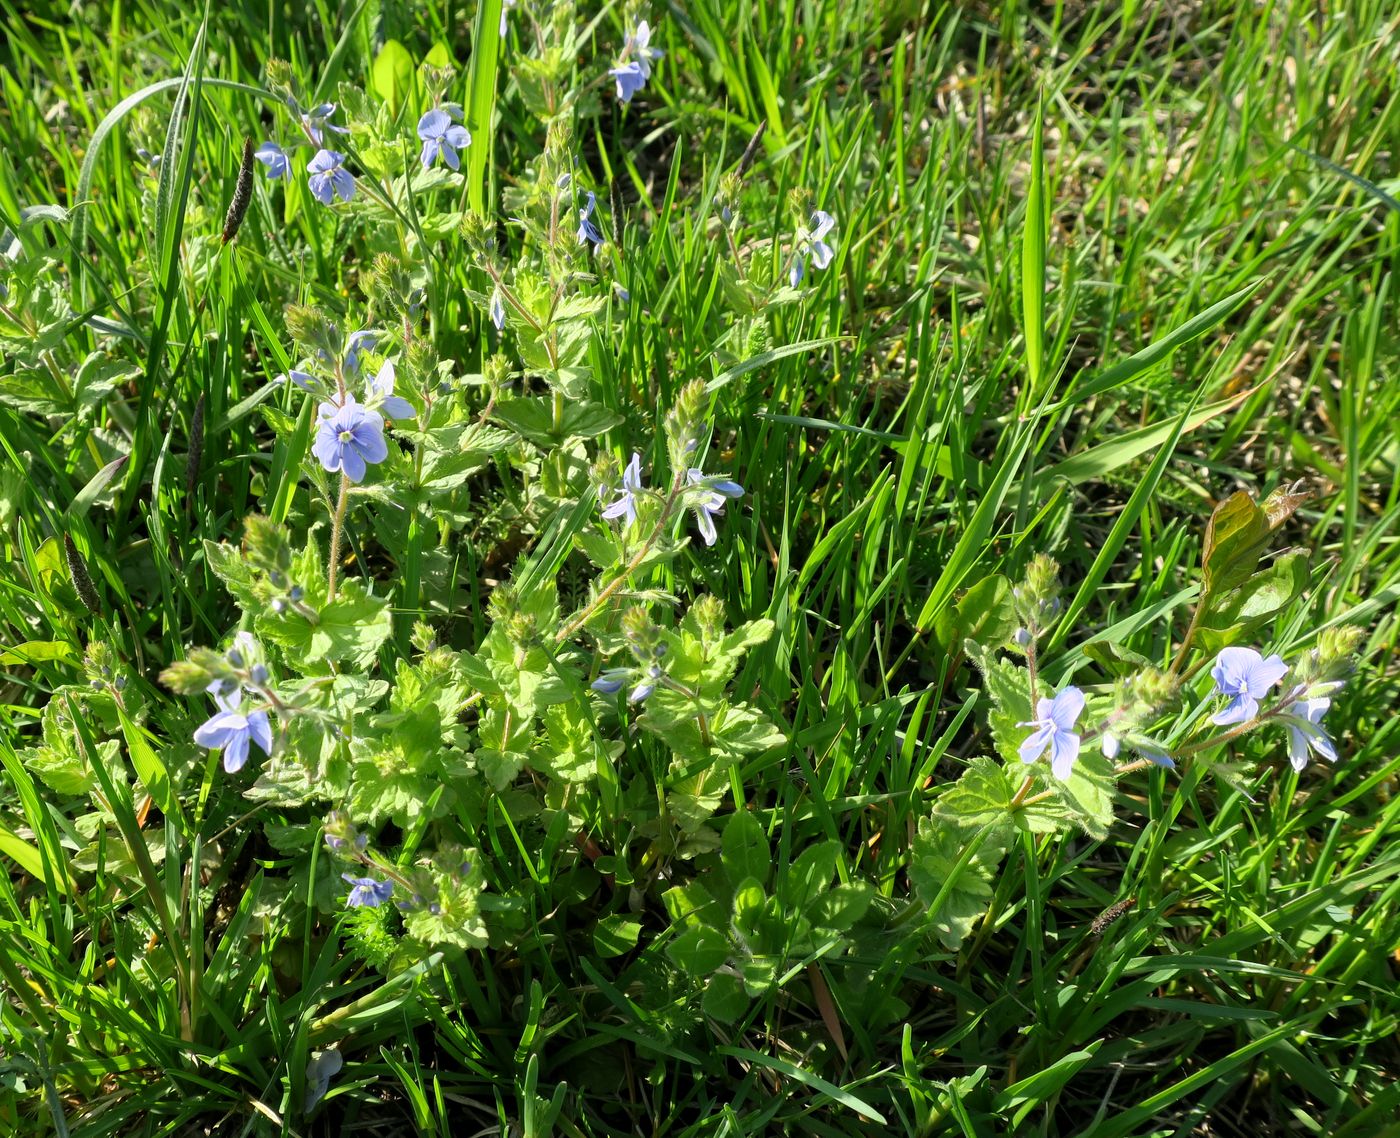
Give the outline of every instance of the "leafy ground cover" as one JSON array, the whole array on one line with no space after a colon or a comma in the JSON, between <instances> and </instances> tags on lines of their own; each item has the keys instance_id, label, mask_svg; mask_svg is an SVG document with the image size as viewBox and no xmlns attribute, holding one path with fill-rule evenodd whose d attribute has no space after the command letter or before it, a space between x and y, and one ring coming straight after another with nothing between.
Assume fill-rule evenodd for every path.
<instances>
[{"instance_id":1,"label":"leafy ground cover","mask_svg":"<svg viewBox=\"0 0 1400 1138\"><path fill-rule=\"evenodd\" d=\"M1396 854L1397 349L1393 298L1400 226L1395 14L1382 4L973 6L788 0L657 5L184 5L132 4L6 7L0 114L0 668L0 978L0 1121L26 1134L1381 1134L1396 1129L1400 858Z\"/></svg>"}]
</instances>

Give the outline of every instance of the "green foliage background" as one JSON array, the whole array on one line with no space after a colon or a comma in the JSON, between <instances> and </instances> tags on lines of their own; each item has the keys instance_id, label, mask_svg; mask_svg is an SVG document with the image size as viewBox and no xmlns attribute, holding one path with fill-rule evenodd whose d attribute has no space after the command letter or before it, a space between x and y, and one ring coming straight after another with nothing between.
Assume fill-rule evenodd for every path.
<instances>
[{"instance_id":1,"label":"green foliage background","mask_svg":"<svg viewBox=\"0 0 1400 1138\"><path fill-rule=\"evenodd\" d=\"M670 886L622 856L556 873L572 835L491 853L531 890L516 951L437 953L389 979L375 968L393 951L380 913L325 924L275 843L200 828L216 783L187 739L199 713L156 687L159 668L228 631L235 611L204 542L236 541L251 511L304 527L318 509L259 407L300 408L267 380L288 369L283 303L345 304L384 237L258 186L237 243L215 255L243 141L272 120L258 88L266 58L282 56L325 97L346 81L393 100L435 44L466 70L454 89L474 113L494 102L499 119L469 156L471 203L495 212L544 144L503 52L471 50L496 13L454 4L218 4L203 12L163 0L20 8L6 0L0 63L0 217L64 268L32 287L76 314L36 330L40 350L79 363L34 378L0 364L0 761L0 979L0 1127L14 1134L385 1133L1081 1135L1391 1133L1400 1096L1395 959L1400 935L1395 674L1400 363L1393 292L1400 255L1400 33L1385 3L940 6L863 0L710 0L651 9L666 62L626 113L605 92L576 142L596 182L616 184L630 304L608 311L620 349L589 360L610 394L618 454L655 437L682 383L716 380L716 450L749 491L716 547L685 552L688 579L724 600L731 624L771 620L777 632L742 660L734 690L784 726L789 742L733 766L705 874ZM1285 526L1281 543L1309 551L1310 596L1264 630L1281 645L1343 620L1364 626L1363 666L1331 712L1343 761L1292 776L1276 736L1245 740L1229 778L1147 771L1116 802L1118 821L1103 841L1016 833L995 874L936 833L927 799L990 747L982 679L961 653L963 591L1044 551L1062 560L1067 610L1047 658L1069 668L1084 630L1164 663L1189 618L1207 517L1235 489L1263 495L1300 478L1314 496ZM805 186L838 218L839 257L810 299L773 315L769 358L726 345L734 305L703 221L715 188L762 120L768 126L745 203L781 233L786 191ZM415 611L419 581L495 582L528 543L506 479L485 469L451 554L408 536L421 575L393 584L398 613ZM16 756L69 724L110 764L129 758L161 821L101 783L59 784ZM448 237L436 246L444 288L433 331L442 354L479 371L488 337L467 255ZM77 695L83 649L96 639L127 661L151 718L132 723L99 694ZM867 919L953 880L938 926L889 937ZM584 13L579 83L605 69L624 32L620 10ZM1126 380L1115 366L1220 304L1210 327ZM312 1056L336 1042L346 1058L319 1113L301 1116ZM121 841L93 850L73 800L109 794ZM487 631L484 583L442 628L453 645L478 645ZM71 584L64 534L94 578L95 614ZM203 461L186 481L191 422L203 398ZM1023 241L1038 210L1047 222L1043 260ZM607 898L580 911L594 874L611 878ZM1094 918L1129 898L1133 906L1099 933ZM195 874L215 903L188 904ZM168 157L153 176L136 146Z\"/></svg>"}]
</instances>

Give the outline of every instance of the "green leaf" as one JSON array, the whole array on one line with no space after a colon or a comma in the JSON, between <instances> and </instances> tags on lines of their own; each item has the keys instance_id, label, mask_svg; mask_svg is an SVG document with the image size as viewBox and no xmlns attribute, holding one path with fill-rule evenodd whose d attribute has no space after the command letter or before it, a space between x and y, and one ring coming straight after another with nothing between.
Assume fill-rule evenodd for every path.
<instances>
[{"instance_id":1,"label":"green leaf","mask_svg":"<svg viewBox=\"0 0 1400 1138\"><path fill-rule=\"evenodd\" d=\"M1014 633L1018 624L1009 581L1001 575L993 575L976 583L951 607L940 611L934 619L933 632L937 643L947 654L961 650L965 641L971 640L989 649L995 649L1006 643Z\"/></svg>"},{"instance_id":2,"label":"green leaf","mask_svg":"<svg viewBox=\"0 0 1400 1138\"><path fill-rule=\"evenodd\" d=\"M807 847L791 865L777 885L784 907L790 911L802 910L810 900L826 890L837 869L841 847L835 840L829 840Z\"/></svg>"},{"instance_id":3,"label":"green leaf","mask_svg":"<svg viewBox=\"0 0 1400 1138\"><path fill-rule=\"evenodd\" d=\"M378 650L392 633L393 625L389 598L372 596L363 580L351 579L341 585L335 600L321 607L315 625L293 610L281 616L266 616L258 620L258 631L268 639L299 655L303 661L325 661L344 662L355 668L368 668L375 663Z\"/></svg>"},{"instance_id":4,"label":"green leaf","mask_svg":"<svg viewBox=\"0 0 1400 1138\"><path fill-rule=\"evenodd\" d=\"M226 543L217 543L206 539L203 544L206 564L224 582L225 586L246 613L257 613L264 607L254 592L253 586L256 575L254 570L249 566L238 548Z\"/></svg>"},{"instance_id":5,"label":"green leaf","mask_svg":"<svg viewBox=\"0 0 1400 1138\"><path fill-rule=\"evenodd\" d=\"M991 653L971 640L963 645L968 658L982 674L985 690L993 703L988 715L988 721L998 753L1009 763L1019 762L1019 747L1029 732L1019 725L1031 719L1028 675L1025 669Z\"/></svg>"},{"instance_id":6,"label":"green leaf","mask_svg":"<svg viewBox=\"0 0 1400 1138\"><path fill-rule=\"evenodd\" d=\"M1099 664L1110 676L1118 677L1135 673L1152 666L1152 662L1144 656L1113 641L1091 641L1081 646L1084 655Z\"/></svg>"},{"instance_id":7,"label":"green leaf","mask_svg":"<svg viewBox=\"0 0 1400 1138\"><path fill-rule=\"evenodd\" d=\"M835 933L845 932L863 917L874 900L875 894L873 886L867 882L860 881L839 884L814 898L809 904L804 915L816 928Z\"/></svg>"},{"instance_id":8,"label":"green leaf","mask_svg":"<svg viewBox=\"0 0 1400 1138\"><path fill-rule=\"evenodd\" d=\"M667 946L667 955L684 971L693 976L702 977L711 975L724 964L730 954L730 946L723 932L710 927L702 926L688 929L672 940Z\"/></svg>"},{"instance_id":9,"label":"green leaf","mask_svg":"<svg viewBox=\"0 0 1400 1138\"><path fill-rule=\"evenodd\" d=\"M595 438L624 422L620 415L598 404L578 401L566 401L558 428L554 423L553 401L551 396L505 400L498 404L493 413L494 418L510 427L522 437L543 447L552 447L572 438Z\"/></svg>"},{"instance_id":10,"label":"green leaf","mask_svg":"<svg viewBox=\"0 0 1400 1138\"><path fill-rule=\"evenodd\" d=\"M396 116L405 102L413 94L415 69L412 56L404 45L397 40L391 39L386 41L376 57L372 66L371 81L373 89L387 105L391 113Z\"/></svg>"},{"instance_id":11,"label":"green leaf","mask_svg":"<svg viewBox=\"0 0 1400 1138\"><path fill-rule=\"evenodd\" d=\"M717 973L712 975L706 986L701 1003L704 1014L717 1021L728 1024L737 1022L749 1007L750 999L740 978L730 973Z\"/></svg>"},{"instance_id":12,"label":"green leaf","mask_svg":"<svg viewBox=\"0 0 1400 1138\"><path fill-rule=\"evenodd\" d=\"M933 817L920 818L911 851L909 877L920 900L929 907L929 918L936 933L945 946L954 950L959 947L991 900L996 872L1009 844L1012 828L1009 822L988 826L980 830L970 830Z\"/></svg>"},{"instance_id":13,"label":"green leaf","mask_svg":"<svg viewBox=\"0 0 1400 1138\"><path fill-rule=\"evenodd\" d=\"M1102 372L1087 382L1076 385L1069 397L1046 411L1054 411L1077 402L1081 402L1131 381L1166 359L1177 349L1202 336L1231 316L1259 287L1261 280L1218 301L1165 336Z\"/></svg>"},{"instance_id":14,"label":"green leaf","mask_svg":"<svg viewBox=\"0 0 1400 1138\"><path fill-rule=\"evenodd\" d=\"M1113 800L1116 782L1112 763L1095 748L1082 748L1068 779L1062 782L1051 778L1051 784L1068 810L1070 820L1082 828L1087 835L1096 840L1105 840L1114 819Z\"/></svg>"},{"instance_id":15,"label":"green leaf","mask_svg":"<svg viewBox=\"0 0 1400 1138\"><path fill-rule=\"evenodd\" d=\"M593 938L596 952L600 957L609 958L620 956L632 950L637 944L642 926L640 922L625 914L607 914L596 923Z\"/></svg>"},{"instance_id":16,"label":"green leaf","mask_svg":"<svg viewBox=\"0 0 1400 1138\"><path fill-rule=\"evenodd\" d=\"M1213 601L1201 619L1198 634L1200 645L1208 652L1218 652L1221 648L1237 643L1279 613L1305 592L1311 580L1308 556L1302 552L1293 552L1280 557L1267 568L1256 573L1236 589Z\"/></svg>"},{"instance_id":17,"label":"green leaf","mask_svg":"<svg viewBox=\"0 0 1400 1138\"><path fill-rule=\"evenodd\" d=\"M960 778L938 798L934 806L934 816L937 821L974 830L1009 818L1014 790L1005 767L990 757L973 758Z\"/></svg>"},{"instance_id":18,"label":"green leaf","mask_svg":"<svg viewBox=\"0 0 1400 1138\"><path fill-rule=\"evenodd\" d=\"M486 215L488 185L486 173L490 161L492 144L495 136L494 121L497 96L497 78L501 41L499 28L502 0L482 0L477 9L472 31L472 44L468 72L468 99L466 111L466 125L472 136L467 159L469 200L471 208L479 214Z\"/></svg>"},{"instance_id":19,"label":"green leaf","mask_svg":"<svg viewBox=\"0 0 1400 1138\"><path fill-rule=\"evenodd\" d=\"M31 666L37 663L51 661L66 661L75 657L76 653L72 645L62 641L26 641L22 643L0 649L0 665L22 665Z\"/></svg>"},{"instance_id":20,"label":"green leaf","mask_svg":"<svg viewBox=\"0 0 1400 1138\"><path fill-rule=\"evenodd\" d=\"M1208 604L1225 592L1241 584L1253 574L1269 537L1270 531L1267 516L1247 492L1237 491L1218 505L1212 515L1205 534L1202 556L1202 603Z\"/></svg>"},{"instance_id":21,"label":"green leaf","mask_svg":"<svg viewBox=\"0 0 1400 1138\"><path fill-rule=\"evenodd\" d=\"M726 875L732 883L751 878L757 880L761 885L767 883L772 867L772 858L768 840L760 823L749 810L740 810L730 816L725 825L722 838L721 855Z\"/></svg>"}]
</instances>

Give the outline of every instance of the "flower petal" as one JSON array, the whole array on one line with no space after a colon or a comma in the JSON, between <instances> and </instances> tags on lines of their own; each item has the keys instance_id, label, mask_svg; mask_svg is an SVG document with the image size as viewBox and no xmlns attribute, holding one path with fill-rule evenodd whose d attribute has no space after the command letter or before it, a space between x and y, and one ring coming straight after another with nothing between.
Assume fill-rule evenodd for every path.
<instances>
[{"instance_id":1,"label":"flower petal","mask_svg":"<svg viewBox=\"0 0 1400 1138\"><path fill-rule=\"evenodd\" d=\"M249 732L244 730L231 740L224 749L222 763L224 770L229 773L235 773L241 769L247 761L249 750Z\"/></svg>"}]
</instances>

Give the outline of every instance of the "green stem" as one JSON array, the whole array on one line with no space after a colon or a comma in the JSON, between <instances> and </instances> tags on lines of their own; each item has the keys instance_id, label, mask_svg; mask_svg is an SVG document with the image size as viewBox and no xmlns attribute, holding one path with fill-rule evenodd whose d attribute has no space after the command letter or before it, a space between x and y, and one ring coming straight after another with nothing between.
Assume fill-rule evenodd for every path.
<instances>
[{"instance_id":1,"label":"green stem","mask_svg":"<svg viewBox=\"0 0 1400 1138\"><path fill-rule=\"evenodd\" d=\"M592 617L626 582L630 575L642 562L651 550L656 540L670 519L673 506L682 486L681 478L677 477L665 501L660 517L650 533L634 555L614 579L601 589L596 598L577 616L556 634L556 643L562 643L586 625Z\"/></svg>"},{"instance_id":2,"label":"green stem","mask_svg":"<svg viewBox=\"0 0 1400 1138\"><path fill-rule=\"evenodd\" d=\"M348 479L342 471L337 504L333 518L328 575L328 600L334 600L336 595L338 567L343 530L343 525L348 499Z\"/></svg>"}]
</instances>

